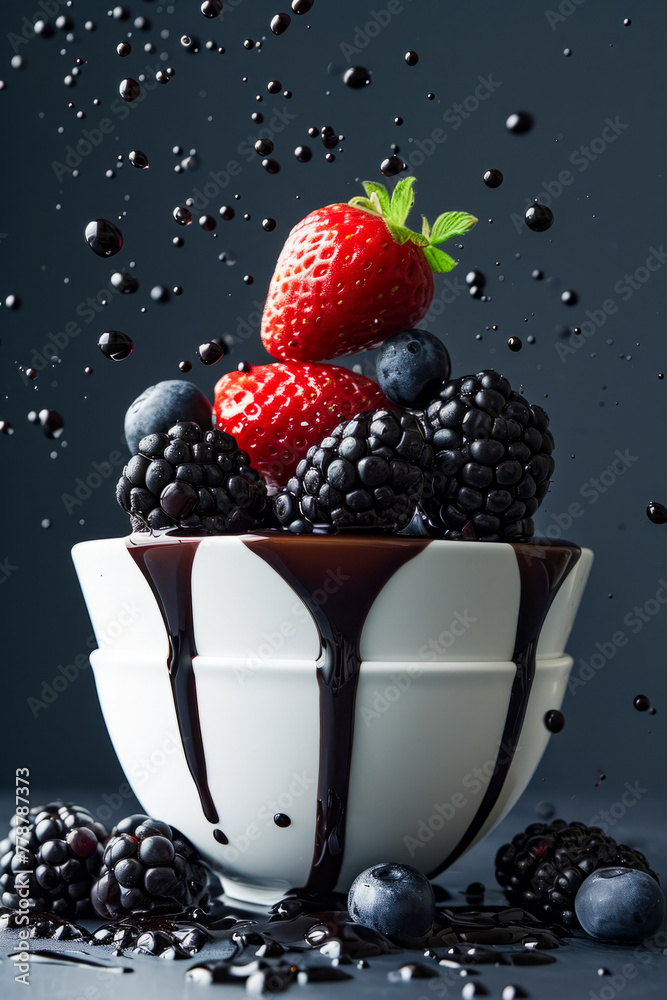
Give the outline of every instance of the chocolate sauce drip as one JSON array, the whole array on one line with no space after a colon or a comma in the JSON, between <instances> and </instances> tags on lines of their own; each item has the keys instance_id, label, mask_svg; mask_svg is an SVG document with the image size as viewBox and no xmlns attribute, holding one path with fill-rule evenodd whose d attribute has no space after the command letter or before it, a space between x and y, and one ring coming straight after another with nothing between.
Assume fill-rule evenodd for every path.
<instances>
[{"instance_id":1,"label":"chocolate sauce drip","mask_svg":"<svg viewBox=\"0 0 667 1000\"><path fill-rule=\"evenodd\" d=\"M453 863L469 846L485 824L497 801L512 764L522 729L536 668L536 653L540 632L553 601L563 583L581 556L581 548L573 543L563 542L551 545L547 539L529 544L512 543L519 568L521 587L521 594L513 660L517 668L511 690L508 710L494 770L476 814L460 841L450 854L428 877L434 878Z\"/></svg>"},{"instance_id":2,"label":"chocolate sauce drip","mask_svg":"<svg viewBox=\"0 0 667 1000\"><path fill-rule=\"evenodd\" d=\"M343 859L347 805L352 752L356 691L361 664L360 643L364 623L374 602L385 585L400 567L422 551L429 539L374 536L370 546L357 536L297 536L275 535L243 538L244 543L278 572L302 600L310 612L319 634L321 647L317 668L320 702L320 745L315 843L310 872L303 890L308 893L333 890L338 880ZM323 586L332 578L328 571L334 571L342 582L326 591Z\"/></svg>"},{"instance_id":3,"label":"chocolate sauce drip","mask_svg":"<svg viewBox=\"0 0 667 1000\"><path fill-rule=\"evenodd\" d=\"M103 970L110 973L130 974L135 970L119 965L112 965L90 959L82 953L73 953L50 951L46 949L36 950L31 948L29 953L31 962L40 962L59 965L72 965L84 968ZM21 952L8 955L8 959L16 961L20 959Z\"/></svg>"},{"instance_id":4,"label":"chocolate sauce drip","mask_svg":"<svg viewBox=\"0 0 667 1000\"><path fill-rule=\"evenodd\" d=\"M192 564L200 540L161 539L157 542L139 543L130 538L126 541L128 551L150 586L162 615L169 640L169 654L167 663L179 730L187 764L198 792L205 818L212 823L217 823L219 818L208 785L206 764L199 715L193 659L197 654L194 637L191 580Z\"/></svg>"}]
</instances>

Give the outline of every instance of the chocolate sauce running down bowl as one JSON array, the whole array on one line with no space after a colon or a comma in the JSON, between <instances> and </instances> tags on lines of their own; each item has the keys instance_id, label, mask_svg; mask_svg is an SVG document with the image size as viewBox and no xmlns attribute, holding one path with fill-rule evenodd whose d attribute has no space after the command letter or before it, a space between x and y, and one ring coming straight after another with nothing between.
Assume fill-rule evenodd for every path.
<instances>
[{"instance_id":1,"label":"chocolate sauce running down bowl","mask_svg":"<svg viewBox=\"0 0 667 1000\"><path fill-rule=\"evenodd\" d=\"M550 738L543 717L561 706L572 659L563 653L592 563L592 552L568 543L474 543L387 536L298 536L256 533L240 536L155 539L141 534L75 545L73 557L99 646L90 656L103 713L122 767L146 811L179 827L220 869L227 894L252 902L273 902L292 889L345 891L359 871L382 859L411 864L430 876L442 871L501 820L525 788Z\"/></svg>"}]
</instances>

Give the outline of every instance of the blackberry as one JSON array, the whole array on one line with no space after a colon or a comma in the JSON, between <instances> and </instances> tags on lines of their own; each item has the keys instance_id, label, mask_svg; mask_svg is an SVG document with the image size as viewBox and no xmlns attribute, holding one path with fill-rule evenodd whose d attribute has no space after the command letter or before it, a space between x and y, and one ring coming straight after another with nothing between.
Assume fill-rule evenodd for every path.
<instances>
[{"instance_id":1,"label":"blackberry","mask_svg":"<svg viewBox=\"0 0 667 1000\"><path fill-rule=\"evenodd\" d=\"M589 827L579 822L568 824L561 820L556 820L550 824L534 823L498 851L495 861L497 880L512 904L521 906L568 927L580 927L574 905L575 896L584 880L596 869L621 866L644 872L660 882L643 854L625 845L620 845L598 827Z\"/></svg>"},{"instance_id":2,"label":"blackberry","mask_svg":"<svg viewBox=\"0 0 667 1000\"><path fill-rule=\"evenodd\" d=\"M317 446L311 447L284 489L275 498L275 513L279 524L295 533L312 531L314 525L321 524L341 528L400 530L410 522L432 461L432 450L426 443L418 420L411 414L399 411L375 410L359 414L349 421L343 421Z\"/></svg>"},{"instance_id":3,"label":"blackberry","mask_svg":"<svg viewBox=\"0 0 667 1000\"><path fill-rule=\"evenodd\" d=\"M99 916L116 920L136 913L151 914L179 912L207 901L207 872L195 848L176 828L142 814L135 814L121 821L114 829L104 851L103 867L91 893L92 904Z\"/></svg>"},{"instance_id":4,"label":"blackberry","mask_svg":"<svg viewBox=\"0 0 667 1000\"><path fill-rule=\"evenodd\" d=\"M493 370L487 370L449 381L420 416L426 438L434 450L433 474L420 502L420 508L431 531L444 538L518 541L530 538L534 531L533 515L547 492L554 465L551 455L554 445L547 414L540 406L529 404L524 397L513 391L508 380Z\"/></svg>"},{"instance_id":5,"label":"blackberry","mask_svg":"<svg viewBox=\"0 0 667 1000\"><path fill-rule=\"evenodd\" d=\"M96 821L83 806L58 801L32 808L26 817L13 816L9 836L0 843L0 888L2 905L11 909L28 906L30 911L51 912L61 917L81 917L90 911L90 890L101 869L104 843L109 835L104 825ZM24 886L28 888L28 897L18 893Z\"/></svg>"},{"instance_id":6,"label":"blackberry","mask_svg":"<svg viewBox=\"0 0 667 1000\"><path fill-rule=\"evenodd\" d=\"M196 422L184 421L176 424L165 433L152 433L140 440L137 453L125 467L116 489L117 502L129 514L133 531L180 529L189 534L213 534L246 532L261 525L270 509L264 482L258 472L251 467L248 454L240 450L233 436L219 430L203 431Z\"/></svg>"}]
</instances>

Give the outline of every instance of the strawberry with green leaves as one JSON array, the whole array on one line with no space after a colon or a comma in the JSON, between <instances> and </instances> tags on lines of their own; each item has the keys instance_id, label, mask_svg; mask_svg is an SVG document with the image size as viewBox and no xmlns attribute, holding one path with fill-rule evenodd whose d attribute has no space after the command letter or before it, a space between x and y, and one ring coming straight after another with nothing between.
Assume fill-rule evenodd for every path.
<instances>
[{"instance_id":1,"label":"strawberry with green leaves","mask_svg":"<svg viewBox=\"0 0 667 1000\"><path fill-rule=\"evenodd\" d=\"M404 225L413 203L413 176L399 181L391 197L382 183L363 182L367 197L355 197L348 203L333 204L312 212L291 231L279 257L269 289L262 320L262 341L271 355L282 360L319 361L378 347L394 332L415 326L428 311L434 292L433 273L449 272L457 263L438 245L469 230L477 220L463 211L440 214L431 227L424 217L421 234L411 230Z\"/></svg>"}]
</instances>

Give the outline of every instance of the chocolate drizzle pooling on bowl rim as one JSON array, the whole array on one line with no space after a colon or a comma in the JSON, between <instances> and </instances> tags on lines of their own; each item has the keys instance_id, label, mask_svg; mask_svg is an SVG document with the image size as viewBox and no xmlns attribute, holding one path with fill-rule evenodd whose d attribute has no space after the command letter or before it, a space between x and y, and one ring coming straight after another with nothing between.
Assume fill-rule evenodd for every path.
<instances>
[{"instance_id":1,"label":"chocolate drizzle pooling on bowl rim","mask_svg":"<svg viewBox=\"0 0 667 1000\"><path fill-rule=\"evenodd\" d=\"M294 890L296 896L312 898L334 890L343 864L347 805L352 756L356 691L361 665L360 641L366 618L378 595L398 570L431 543L432 539L375 535L363 538L358 534L302 536L258 532L240 536L241 541L284 579L308 608L320 638L320 655L316 664L320 703L320 743L315 840L310 870L304 885ZM169 639L168 669L183 750L207 820L217 825L219 814L209 789L192 659L197 655L193 625L192 592L192 566L201 538L164 538L143 542L132 536L126 542L129 553L147 581L157 601ZM555 597L582 553L575 543L542 539L529 543L509 543L514 550L521 581L521 594L513 659L516 669L494 771L475 815L457 846L428 877L433 878L454 862L472 843L489 819L513 763L536 670L536 651L540 632ZM322 568L333 553L347 581L322 604L314 596L321 585Z\"/></svg>"}]
</instances>

